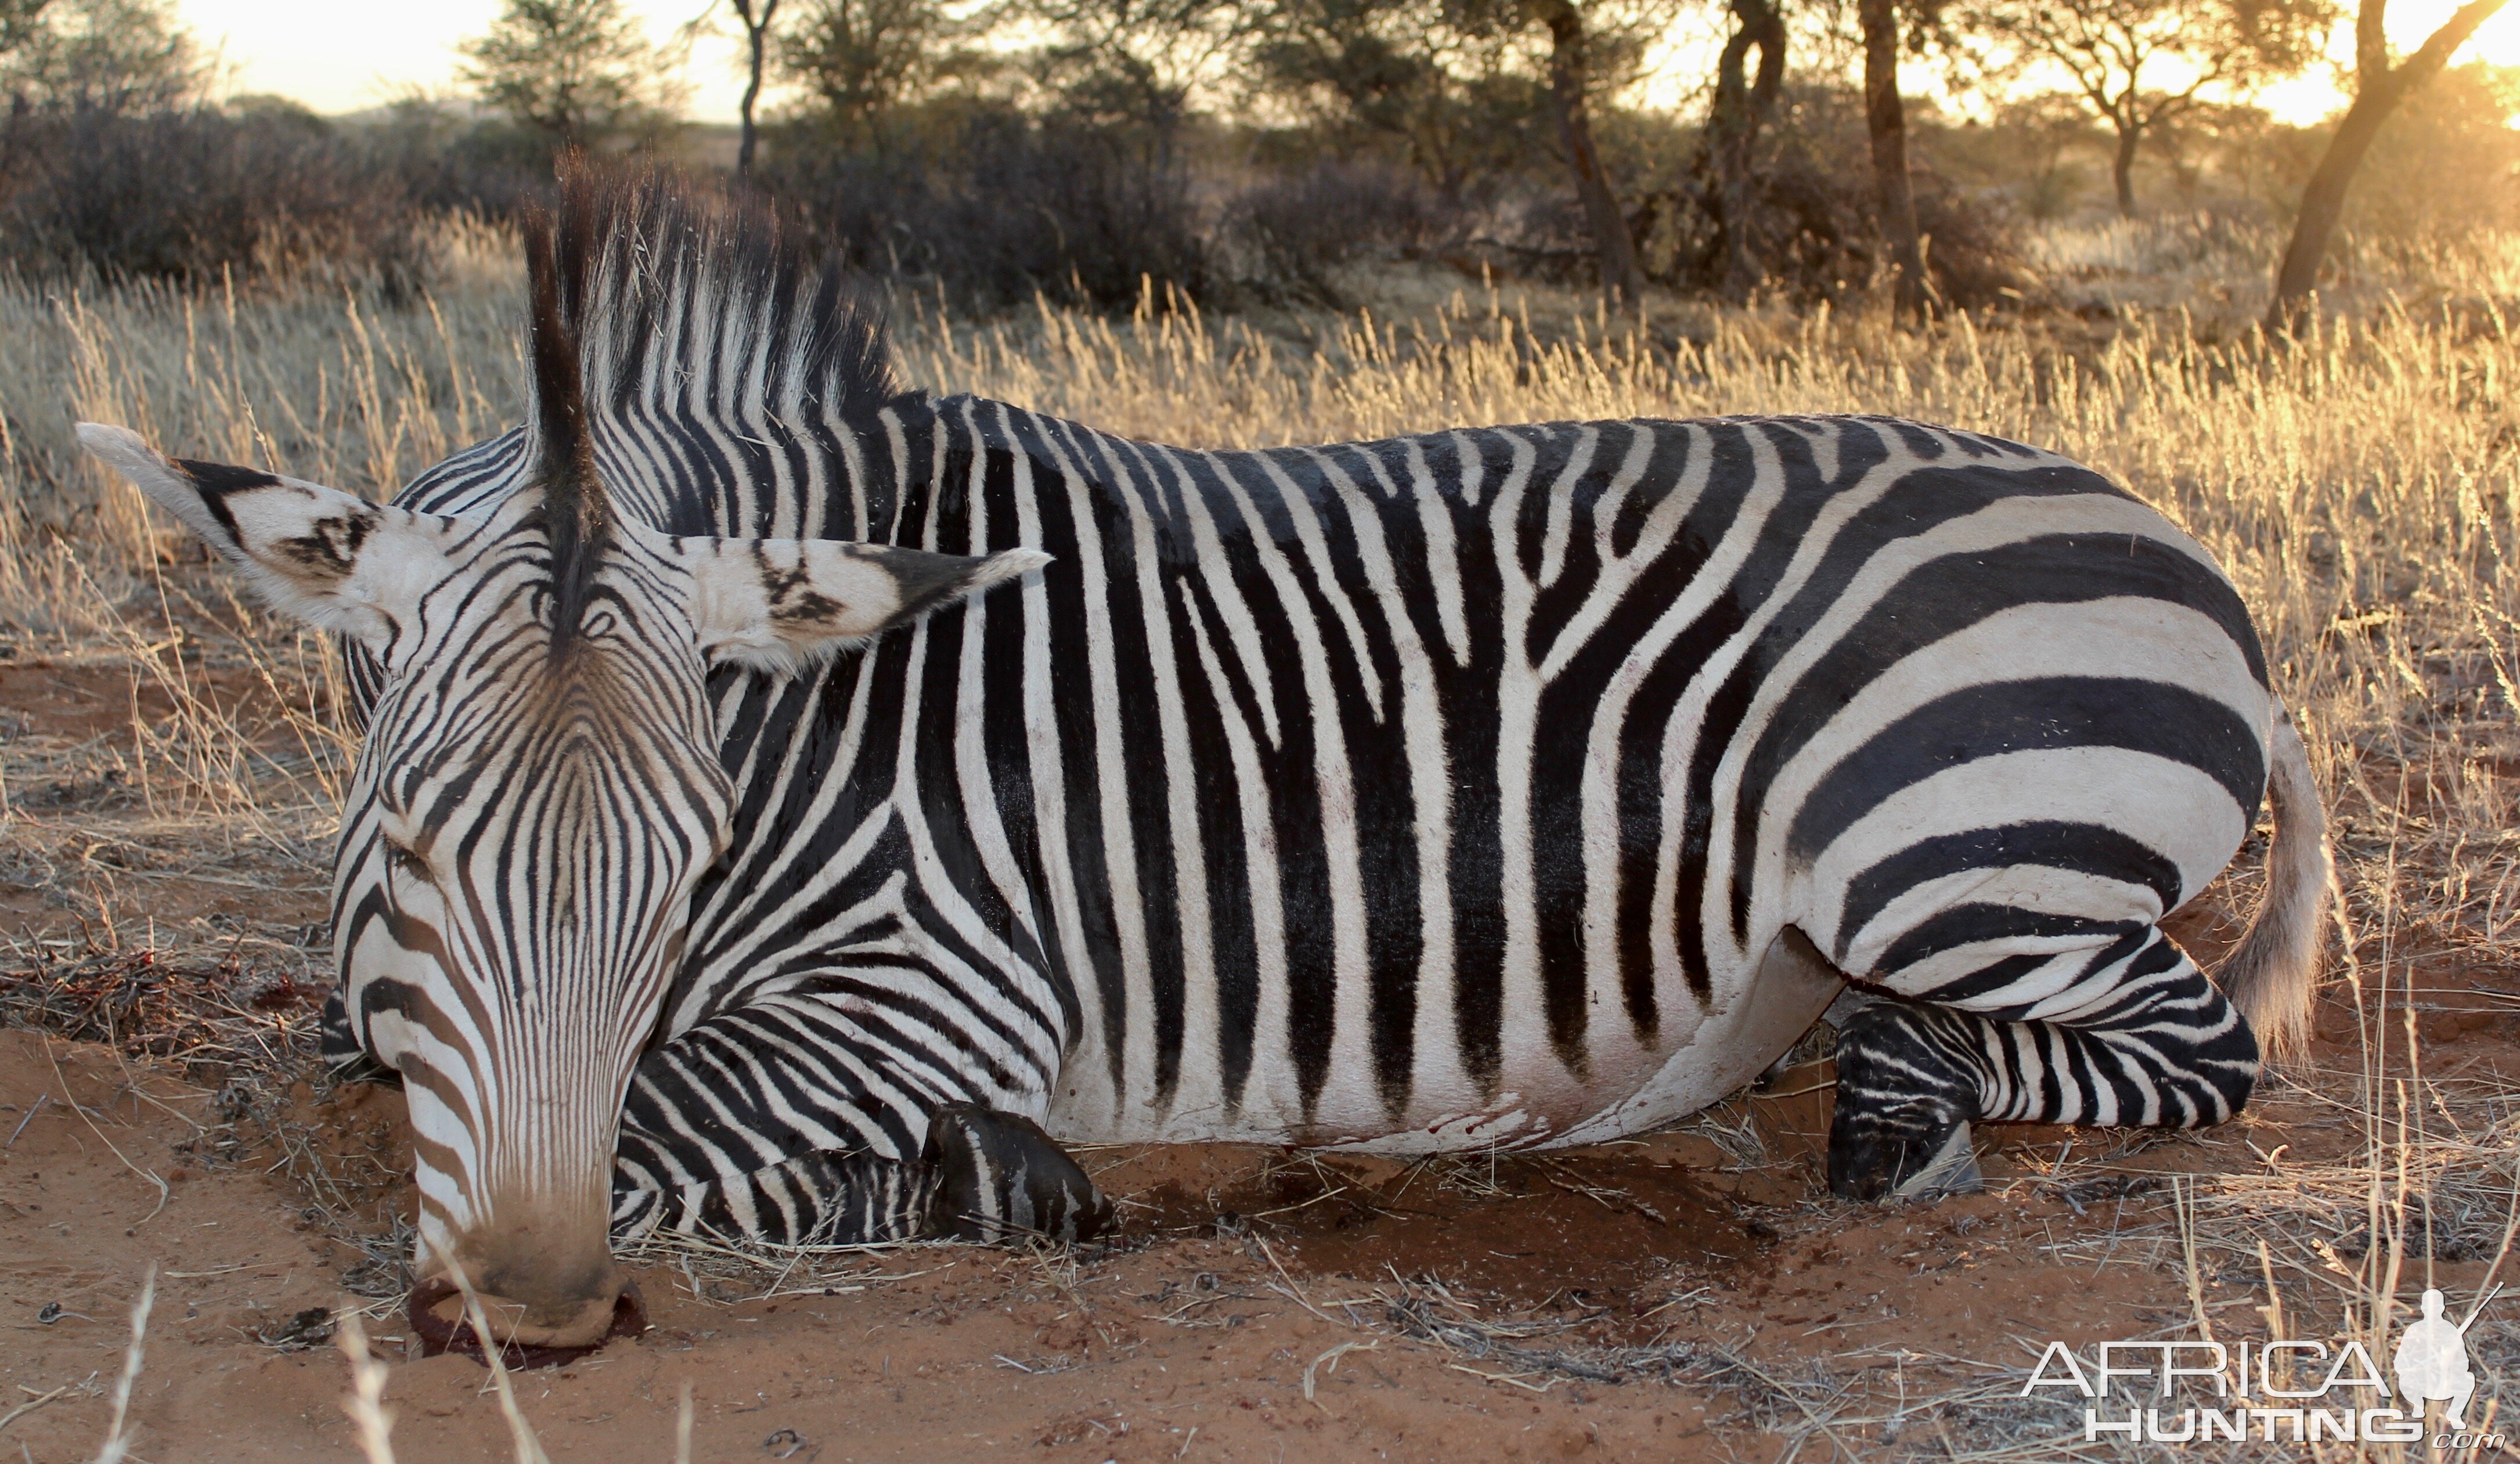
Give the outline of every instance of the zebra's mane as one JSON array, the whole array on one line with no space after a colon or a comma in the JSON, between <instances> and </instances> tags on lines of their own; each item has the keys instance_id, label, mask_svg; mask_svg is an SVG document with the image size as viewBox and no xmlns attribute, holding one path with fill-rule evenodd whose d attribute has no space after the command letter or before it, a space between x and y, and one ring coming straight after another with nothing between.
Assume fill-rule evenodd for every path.
<instances>
[{"instance_id":1,"label":"zebra's mane","mask_svg":"<svg viewBox=\"0 0 2520 1464\"><path fill-rule=\"evenodd\" d=\"M564 660L575 643L612 521L611 509L596 465L586 409L580 352L562 304L563 281L551 220L538 212L527 215L524 230L529 281L529 351L533 379L533 474L540 501L534 512L550 546L554 602L550 650L554 660Z\"/></svg>"},{"instance_id":2,"label":"zebra's mane","mask_svg":"<svg viewBox=\"0 0 2520 1464\"><path fill-rule=\"evenodd\" d=\"M732 403L744 402L778 420L863 421L901 396L878 307L868 292L810 253L766 210L729 198L706 184L644 167L571 160L562 167L554 249L562 318L577 341L587 408L600 434L608 423L638 422L641 432L664 428L700 441L744 436L755 430L731 415Z\"/></svg>"}]
</instances>

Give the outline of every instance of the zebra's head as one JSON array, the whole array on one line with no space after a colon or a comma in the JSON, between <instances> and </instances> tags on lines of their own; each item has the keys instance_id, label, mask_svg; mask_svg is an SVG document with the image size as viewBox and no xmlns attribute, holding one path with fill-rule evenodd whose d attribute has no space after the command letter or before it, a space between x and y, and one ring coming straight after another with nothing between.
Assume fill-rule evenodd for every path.
<instances>
[{"instance_id":1,"label":"zebra's head","mask_svg":"<svg viewBox=\"0 0 2520 1464\"><path fill-rule=\"evenodd\" d=\"M693 891L730 835L733 792L705 682L713 662L788 672L1047 560L1029 550L974 558L839 542L669 537L615 511L595 466L575 341L562 320L548 231L530 230L534 391L532 476L482 520L416 513L267 471L166 458L124 428L82 423L80 440L236 565L272 607L358 642L384 672L344 812L335 883L336 944L345 1008L363 1046L404 1077L415 1135L423 1274L460 1264L511 1342L545 1347L590 1346L606 1334L624 1282L608 1244L613 1157L624 1095L680 960Z\"/></svg>"}]
</instances>

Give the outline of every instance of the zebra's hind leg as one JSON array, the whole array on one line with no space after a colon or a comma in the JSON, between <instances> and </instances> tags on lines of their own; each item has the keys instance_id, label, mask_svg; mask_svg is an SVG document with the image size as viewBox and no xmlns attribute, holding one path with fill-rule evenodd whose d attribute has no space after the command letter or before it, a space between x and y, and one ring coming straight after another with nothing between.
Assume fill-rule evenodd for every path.
<instances>
[{"instance_id":1,"label":"zebra's hind leg","mask_svg":"<svg viewBox=\"0 0 2520 1464\"><path fill-rule=\"evenodd\" d=\"M2224 1122L2245 1105L2256 1081L2260 1059L2255 1036L2211 981L2159 931L2149 928L2097 953L2060 993L2036 1001L1974 1010L1925 999L1879 1001L1854 1014L1840 1033L1829 1160L1830 1188L1850 1199L1927 1198L1950 1192L1973 1169L1969 1126L1974 1122L2192 1128Z\"/></svg>"},{"instance_id":2,"label":"zebra's hind leg","mask_svg":"<svg viewBox=\"0 0 2520 1464\"><path fill-rule=\"evenodd\" d=\"M1033 1121L1012 1113L962 1103L933 1113L921 1161L934 1178L927 1213L927 1233L938 1238L1000 1241L1036 1236L1060 1241L1087 1240L1112 1227L1114 1208L1073 1159Z\"/></svg>"}]
</instances>

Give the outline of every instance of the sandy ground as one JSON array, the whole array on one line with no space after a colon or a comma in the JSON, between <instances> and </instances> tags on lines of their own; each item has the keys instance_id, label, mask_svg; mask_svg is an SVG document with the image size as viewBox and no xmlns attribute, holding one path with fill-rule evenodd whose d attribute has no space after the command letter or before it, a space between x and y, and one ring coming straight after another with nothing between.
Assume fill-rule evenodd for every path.
<instances>
[{"instance_id":1,"label":"sandy ground","mask_svg":"<svg viewBox=\"0 0 2520 1464\"><path fill-rule=\"evenodd\" d=\"M2198 1213L2193 1247L2180 1238L2181 1175L2211 1188L2337 1166L2363 1138L2350 1099L2364 1048L2340 994L2324 1011L2313 1064L2237 1124L2195 1136L1984 1131L1989 1193L1919 1209L1843 1206L1820 1182L1829 1069L1813 1063L1676 1134L1545 1156L1468 1155L1425 1165L1233 1147L1089 1150L1080 1156L1124 1207L1120 1241L1057 1255L944 1245L743 1264L720 1256L648 1253L635 1267L653 1329L562 1368L518 1375L518 1406L553 1459L670 1460L687 1389L695 1458L1187 1460L1866 1458L2016 1447L2037 1458L2073 1413L2017 1396L2044 1343L2183 1334L2201 1314L2226 1335L2265 1335L2268 1287L2231 1206ZM171 1003L0 1033L0 1459L85 1460L109 1434L135 1297L154 1266L157 1290L129 1412L132 1456L146 1461L356 1458L330 1317L365 1309L404 1460L509 1457L509 1432L478 1363L408 1356L390 1251L409 1203L400 1098L381 1088L323 1092L287 1075L319 993L302 981L323 881L304 854L243 843L205 862L85 753L132 714L121 672L0 667L0 703L60 777L11 785L38 832L5 850L0 919L20 932L0 997L80 961L111 979L234 991L224 1044L186 1035ZM2520 1056L2520 963L2442 955L2376 1025L2415 1025L2446 1122L2500 1104ZM2297 1317L2321 1314L2320 1268L2345 1272L2354 1239L2336 1221L2274 1218L2267 1271ZM2505 1217L2440 1211L2435 1260L2410 1259L2400 1290L2480 1284ZM2201 953L2230 932L2209 909L2185 922ZM274 1045L238 1063L235 1033L251 1026Z\"/></svg>"},{"instance_id":2,"label":"sandy ground","mask_svg":"<svg viewBox=\"0 0 2520 1464\"><path fill-rule=\"evenodd\" d=\"M1786 1158L1744 1167L1697 1133L1552 1156L1425 1168L1243 1149L1101 1150L1087 1156L1133 1220L1121 1244L1056 1256L947 1246L817 1260L788 1275L650 1264L637 1270L654 1329L566 1367L519 1375L520 1407L555 1459L670 1459L682 1390L691 1390L695 1459L1413 1459L1806 1457L1822 1417L1858 1456L1976 1428L1965 1408L1919 1408L1905 1438L1879 1423L1881 1400L2018 1378L2040 1343L2151 1335L2189 1316L2183 1282L2161 1265L2106 1258L2111 1232L2159 1210L2140 1178L2041 1179L2061 1139L2034 1134L1996 1153L1991 1193L1921 1209L1855 1209L1813 1197L1816 1168L1787 1116L1771 1126ZM274 1117L340 1175L372 1170L370 1224L347 1226L254 1117L221 1125L214 1094L99 1044L0 1033L0 1121L19 1131L0 1164L0 1391L30 1407L0 1434L35 1461L88 1458L108 1431L133 1299L152 1264L158 1284L133 1404L135 1456L149 1460L353 1459L340 1355L306 1341L299 1313L361 1306L343 1285L370 1258L352 1242L401 1206L398 1098L376 1089L284 1099ZM372 1322L405 1460L504 1457L509 1436L477 1363L457 1356L405 1360L405 1328L391 1311ZM1677 1360L1605 1383L1471 1353L1430 1334L1446 1324L1530 1329L1525 1349L1656 1348ZM2256 1151L2316 1138L2263 1120L2126 1157L2115 1175L2257 1163ZM2208 1310L2244 1324L2264 1298L2241 1277L2206 1281ZM2438 1265L2439 1284L2473 1287L2482 1260Z\"/></svg>"}]
</instances>

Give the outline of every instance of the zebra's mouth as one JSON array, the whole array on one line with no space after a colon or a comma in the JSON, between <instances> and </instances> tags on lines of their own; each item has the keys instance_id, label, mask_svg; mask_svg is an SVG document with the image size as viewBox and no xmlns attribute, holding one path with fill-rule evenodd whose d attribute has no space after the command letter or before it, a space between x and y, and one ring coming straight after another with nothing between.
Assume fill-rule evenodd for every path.
<instances>
[{"instance_id":1,"label":"zebra's mouth","mask_svg":"<svg viewBox=\"0 0 2520 1464\"><path fill-rule=\"evenodd\" d=\"M414 1287L407 1308L407 1317L420 1341L424 1358L455 1352L488 1365L487 1348L470 1318L463 1314L461 1291L451 1279L441 1275L423 1280ZM560 1365L595 1352L612 1340L640 1336L650 1325L636 1282L625 1282L612 1305L610 1324L594 1342L575 1346L546 1346L509 1339L500 1345L500 1361L508 1368L528 1369ZM459 1303L454 1317L439 1314L438 1309L451 1300Z\"/></svg>"}]
</instances>

